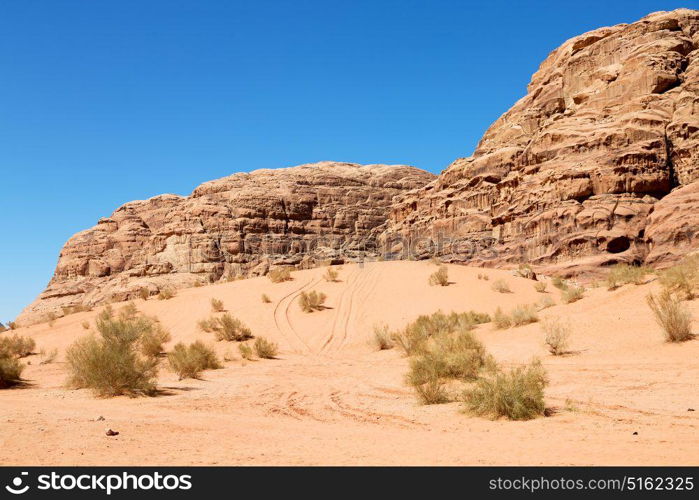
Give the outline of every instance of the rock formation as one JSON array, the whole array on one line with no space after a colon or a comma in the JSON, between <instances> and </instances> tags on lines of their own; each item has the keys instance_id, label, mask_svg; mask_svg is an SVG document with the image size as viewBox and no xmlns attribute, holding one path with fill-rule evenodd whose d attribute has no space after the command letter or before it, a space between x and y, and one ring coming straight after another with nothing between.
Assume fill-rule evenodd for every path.
<instances>
[{"instance_id":1,"label":"rock formation","mask_svg":"<svg viewBox=\"0 0 699 500\"><path fill-rule=\"evenodd\" d=\"M665 265L697 245L699 158L699 11L682 9L652 14L635 23L597 29L569 40L550 54L531 79L526 95L488 129L471 157L456 160L432 183L402 196L394 206L382 243L399 256L410 251L419 259L435 249L447 260L492 266L526 261L545 271L572 276L621 261Z\"/></svg>"},{"instance_id":2,"label":"rock formation","mask_svg":"<svg viewBox=\"0 0 699 500\"><path fill-rule=\"evenodd\" d=\"M73 236L62 249L55 272L46 290L17 319L23 324L44 319L50 313L61 315L64 308L76 305L97 305L108 299L124 300L138 297L142 289L153 295L165 287L191 286L199 282L214 282L244 276L265 274L272 265L310 266L319 261L375 252L378 229L386 220L392 197L425 184L435 175L412 167L324 162L280 169L268 169L234 175L202 184L189 196L162 195L143 201L130 202L117 209L110 217L101 219L96 226Z\"/></svg>"}]
</instances>

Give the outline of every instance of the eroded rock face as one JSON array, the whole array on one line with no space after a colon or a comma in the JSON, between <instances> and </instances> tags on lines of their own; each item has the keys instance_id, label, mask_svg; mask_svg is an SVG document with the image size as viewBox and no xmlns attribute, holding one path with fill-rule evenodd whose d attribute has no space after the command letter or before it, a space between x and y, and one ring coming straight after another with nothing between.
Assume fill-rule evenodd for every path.
<instances>
[{"instance_id":1,"label":"eroded rock face","mask_svg":"<svg viewBox=\"0 0 699 500\"><path fill-rule=\"evenodd\" d=\"M635 23L598 29L569 40L547 57L531 80L526 95L489 127L472 156L456 160L431 184L405 195L395 204L383 241L397 253L408 249L392 240L412 240L413 252L422 258L430 247L439 244L439 252L449 260L492 266L526 261L570 276L619 261L665 263L679 254L671 249L682 217L677 211L697 213L697 198L672 190L695 183L699 178L699 11L683 9L652 14Z\"/></svg>"},{"instance_id":2,"label":"eroded rock face","mask_svg":"<svg viewBox=\"0 0 699 500\"><path fill-rule=\"evenodd\" d=\"M41 320L49 313L61 314L62 308L77 304L96 305L108 299L124 300L137 297L142 288L154 294L164 287L191 286L197 282L212 282L245 276L266 274L270 266L283 264L299 266L313 265L316 261L375 252L378 227L385 223L393 197L421 186L434 179L434 175L412 167L324 162L288 168L241 173L202 184L188 197L165 195L125 204L95 226L72 237L63 248L54 275L45 291L17 319L22 323Z\"/></svg>"}]
</instances>

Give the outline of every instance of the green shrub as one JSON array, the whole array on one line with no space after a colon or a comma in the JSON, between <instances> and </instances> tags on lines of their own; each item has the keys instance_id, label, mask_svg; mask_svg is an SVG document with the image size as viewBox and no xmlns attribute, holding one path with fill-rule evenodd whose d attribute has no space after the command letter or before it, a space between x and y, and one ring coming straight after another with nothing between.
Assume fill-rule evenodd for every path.
<instances>
[{"instance_id":1,"label":"green shrub","mask_svg":"<svg viewBox=\"0 0 699 500\"><path fill-rule=\"evenodd\" d=\"M219 317L213 317L208 320L203 320L199 322L200 328L207 332L213 331L217 340L234 341L243 341L253 337L251 331L243 322L227 313Z\"/></svg>"},{"instance_id":2,"label":"green shrub","mask_svg":"<svg viewBox=\"0 0 699 500\"><path fill-rule=\"evenodd\" d=\"M261 337L257 337L253 345L255 353L259 358L266 359L275 359L278 353L278 348L277 344L269 341Z\"/></svg>"},{"instance_id":3,"label":"green shrub","mask_svg":"<svg viewBox=\"0 0 699 500\"><path fill-rule=\"evenodd\" d=\"M221 300L214 298L211 299L211 303L212 311L215 312L222 312L225 310L223 302Z\"/></svg>"},{"instance_id":4,"label":"green shrub","mask_svg":"<svg viewBox=\"0 0 699 500\"><path fill-rule=\"evenodd\" d=\"M33 353L36 346L34 339L16 334L10 336L8 335L0 337L0 357L5 357L22 358L30 355Z\"/></svg>"},{"instance_id":5,"label":"green shrub","mask_svg":"<svg viewBox=\"0 0 699 500\"><path fill-rule=\"evenodd\" d=\"M303 292L300 294L299 303L302 310L307 313L310 313L324 309L323 305L326 299L326 295L323 293L315 291L311 291L309 292Z\"/></svg>"},{"instance_id":6,"label":"green shrub","mask_svg":"<svg viewBox=\"0 0 699 500\"><path fill-rule=\"evenodd\" d=\"M140 350L143 355L147 357L155 357L160 355L164 349L163 345L171 340L170 334L158 324L154 324L152 328L143 332L140 339Z\"/></svg>"},{"instance_id":7,"label":"green shrub","mask_svg":"<svg viewBox=\"0 0 699 500\"><path fill-rule=\"evenodd\" d=\"M17 384L21 381L21 375L24 368L24 365L19 362L15 357L4 357L0 356L0 389L10 387Z\"/></svg>"},{"instance_id":8,"label":"green shrub","mask_svg":"<svg viewBox=\"0 0 699 500\"><path fill-rule=\"evenodd\" d=\"M438 379L433 379L422 385L417 385L413 387L421 404L427 405L449 403L450 399L444 387L444 382Z\"/></svg>"},{"instance_id":9,"label":"green shrub","mask_svg":"<svg viewBox=\"0 0 699 500\"><path fill-rule=\"evenodd\" d=\"M647 303L653 312L657 322L664 331L666 341L671 342L680 342L692 339L691 326L692 316L687 307L676 297L671 294L668 290L664 290L658 297L650 293L647 297Z\"/></svg>"},{"instance_id":10,"label":"green shrub","mask_svg":"<svg viewBox=\"0 0 699 500\"><path fill-rule=\"evenodd\" d=\"M507 282L502 279L497 279L492 285L492 289L497 292L502 293L512 293L512 292Z\"/></svg>"},{"instance_id":11,"label":"green shrub","mask_svg":"<svg viewBox=\"0 0 699 500\"><path fill-rule=\"evenodd\" d=\"M545 343L550 353L555 356L559 356L567 353L568 345L570 334L570 326L557 319L548 319L542 323L542 330L545 335Z\"/></svg>"},{"instance_id":12,"label":"green shrub","mask_svg":"<svg viewBox=\"0 0 699 500\"><path fill-rule=\"evenodd\" d=\"M637 266L626 264L616 264L609 272L606 279L608 290L613 290L625 284L631 283L637 285L641 285L644 281L646 275L651 271L647 268L642 266Z\"/></svg>"},{"instance_id":13,"label":"green shrub","mask_svg":"<svg viewBox=\"0 0 699 500\"><path fill-rule=\"evenodd\" d=\"M376 347L380 350L388 350L394 348L394 343L392 339L393 334L392 333L387 325L384 324L380 325L375 325L373 329L374 335L373 339Z\"/></svg>"},{"instance_id":14,"label":"green shrub","mask_svg":"<svg viewBox=\"0 0 699 500\"><path fill-rule=\"evenodd\" d=\"M413 322L409 324L402 330L393 334L391 340L403 350L406 355L412 355L419 351L427 340L431 337L441 334L450 333L468 332L477 324L488 322L490 318L487 314L483 314L472 311L461 313L457 313L453 312L448 315L440 311L429 315L424 315L420 316Z\"/></svg>"},{"instance_id":15,"label":"green shrub","mask_svg":"<svg viewBox=\"0 0 699 500\"><path fill-rule=\"evenodd\" d=\"M253 350L249 345L245 343L238 344L238 348L242 358L246 360L253 360Z\"/></svg>"},{"instance_id":16,"label":"green shrub","mask_svg":"<svg viewBox=\"0 0 699 500\"><path fill-rule=\"evenodd\" d=\"M573 286L569 286L561 290L561 299L563 303L567 304L575 302L583 298L584 294L584 289L581 287Z\"/></svg>"},{"instance_id":17,"label":"green shrub","mask_svg":"<svg viewBox=\"0 0 699 500\"><path fill-rule=\"evenodd\" d=\"M209 369L217 369L222 367L214 351L199 340L187 346L182 343L176 344L168 355L168 361L171 368L179 377L180 380L187 378L199 378L202 371Z\"/></svg>"},{"instance_id":18,"label":"green shrub","mask_svg":"<svg viewBox=\"0 0 699 500\"><path fill-rule=\"evenodd\" d=\"M268 272L268 278L274 283L278 283L291 280L292 279L291 274L291 268L286 266L282 266L284 267L280 267L272 269Z\"/></svg>"},{"instance_id":19,"label":"green shrub","mask_svg":"<svg viewBox=\"0 0 699 500\"><path fill-rule=\"evenodd\" d=\"M540 362L536 361L526 366L515 368L507 372L499 371L480 379L464 392L463 398L468 411L476 415L487 416L492 418L505 417L511 420L528 420L545 414L544 390L547 384L546 374Z\"/></svg>"},{"instance_id":20,"label":"green shrub","mask_svg":"<svg viewBox=\"0 0 699 500\"><path fill-rule=\"evenodd\" d=\"M496 329L506 329L512 327L512 320L510 316L502 311L502 310L499 306L495 312L493 316L493 323Z\"/></svg>"},{"instance_id":21,"label":"green shrub","mask_svg":"<svg viewBox=\"0 0 699 500\"><path fill-rule=\"evenodd\" d=\"M448 267L441 265L438 270L430 275L429 280L429 284L432 286L436 285L443 286L449 286L448 273Z\"/></svg>"}]
</instances>

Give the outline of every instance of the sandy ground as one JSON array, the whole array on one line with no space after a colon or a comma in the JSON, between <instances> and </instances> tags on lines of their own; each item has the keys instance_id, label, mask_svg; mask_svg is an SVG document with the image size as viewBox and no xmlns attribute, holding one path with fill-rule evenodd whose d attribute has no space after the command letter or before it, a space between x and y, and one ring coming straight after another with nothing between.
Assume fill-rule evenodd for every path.
<instances>
[{"instance_id":1,"label":"sandy ground","mask_svg":"<svg viewBox=\"0 0 699 500\"><path fill-rule=\"evenodd\" d=\"M159 381L163 394L158 397L97 399L89 391L65 389L66 369L62 357L66 347L85 332L80 323L92 320L98 311L76 314L57 320L51 328L45 324L18 330L35 338L39 348L60 350L56 362L40 366L38 356L27 357L26 386L0 391L0 464L44 465L421 464L482 464L521 465L558 464L622 465L699 464L699 411L699 379L699 339L677 345L665 344L644 299L658 285L625 286L611 293L604 288L587 290L584 300L564 306L552 286L548 293L558 304L540 314L565 318L572 324L572 356L554 357L547 353L539 324L499 331L483 324L475 332L499 362L507 366L540 356L552 380L545 397L553 415L525 422L495 421L463 415L459 403L421 407L403 381L408 363L397 350L377 351L370 345L373 325L381 321L398 328L423 313L475 310L489 312L539 300L532 281L512 276L511 272L450 266L450 287L429 287L426 279L436 268L428 262L380 262L343 266L338 283L325 283L322 269L295 272L293 281L274 285L265 277L185 290L169 301L135 301L140 311L157 316L170 331L174 342L205 339L223 354L238 356L235 343L214 342L213 334L197 331L196 321L210 316L210 298L222 299L228 311L245 321L255 333L280 343L280 359L245 362L239 359L225 363L224 369L205 372L202 380L180 380L163 365ZM311 314L301 313L297 300L300 291L314 289L327 293L329 309ZM490 290L493 280L504 278L515 293L503 294ZM260 294L267 293L274 302L263 305ZM105 436L107 426L121 433L115 437ZM689 304L699 318L699 300ZM484 271L491 280L476 279Z\"/></svg>"}]
</instances>

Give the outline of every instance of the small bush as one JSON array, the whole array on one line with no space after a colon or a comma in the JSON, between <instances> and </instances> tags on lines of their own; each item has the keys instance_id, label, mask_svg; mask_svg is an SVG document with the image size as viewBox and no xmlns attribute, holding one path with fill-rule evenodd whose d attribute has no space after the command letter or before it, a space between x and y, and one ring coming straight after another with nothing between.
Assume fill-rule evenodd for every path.
<instances>
[{"instance_id":1,"label":"small bush","mask_svg":"<svg viewBox=\"0 0 699 500\"><path fill-rule=\"evenodd\" d=\"M58 354L58 350L54 348L53 350L47 351L43 349L39 352L40 358L40 365L50 364L55 360Z\"/></svg>"},{"instance_id":2,"label":"small bush","mask_svg":"<svg viewBox=\"0 0 699 500\"><path fill-rule=\"evenodd\" d=\"M140 340L140 352L147 357L156 357L163 353L164 349L163 345L171 340L170 334L158 324L154 324L152 328L142 334Z\"/></svg>"},{"instance_id":3,"label":"small bush","mask_svg":"<svg viewBox=\"0 0 699 500\"><path fill-rule=\"evenodd\" d=\"M284 267L280 267L269 270L268 277L273 283L278 283L291 280L292 279L291 274L291 269L285 265Z\"/></svg>"},{"instance_id":4,"label":"small bush","mask_svg":"<svg viewBox=\"0 0 699 500\"><path fill-rule=\"evenodd\" d=\"M545 335L545 343L550 353L556 356L564 355L567 351L570 334L570 326L556 319L548 319L542 323L542 330Z\"/></svg>"},{"instance_id":5,"label":"small bush","mask_svg":"<svg viewBox=\"0 0 699 500\"><path fill-rule=\"evenodd\" d=\"M528 420L543 415L545 411L544 390L547 384L546 374L540 362L536 361L526 366L515 368L507 372L498 371L491 375L480 379L471 387L465 391L463 397L467 410L475 415L486 416L493 418L505 417L511 420Z\"/></svg>"},{"instance_id":6,"label":"small bush","mask_svg":"<svg viewBox=\"0 0 699 500\"><path fill-rule=\"evenodd\" d=\"M300 294L299 303L302 310L307 313L310 313L324 309L323 305L326 299L326 295L323 293L315 291L311 291L309 292L303 292Z\"/></svg>"},{"instance_id":7,"label":"small bush","mask_svg":"<svg viewBox=\"0 0 699 500\"><path fill-rule=\"evenodd\" d=\"M211 307L213 312L222 312L225 310L224 305L222 301L218 299L212 298L211 301Z\"/></svg>"},{"instance_id":8,"label":"small bush","mask_svg":"<svg viewBox=\"0 0 699 500\"><path fill-rule=\"evenodd\" d=\"M31 355L33 353L36 346L34 339L15 334L13 335L0 337L0 358L6 357L21 358Z\"/></svg>"},{"instance_id":9,"label":"small bush","mask_svg":"<svg viewBox=\"0 0 699 500\"><path fill-rule=\"evenodd\" d=\"M375 325L373 329L374 335L373 339L374 341L374 345L380 350L388 350L394 348L394 343L392 339L392 334L389 329L387 325L383 324L384 325Z\"/></svg>"},{"instance_id":10,"label":"small bush","mask_svg":"<svg viewBox=\"0 0 699 500\"><path fill-rule=\"evenodd\" d=\"M554 300L549 296L542 296L536 305L539 310L543 310L548 308L554 306L555 304Z\"/></svg>"},{"instance_id":11,"label":"small bush","mask_svg":"<svg viewBox=\"0 0 699 500\"><path fill-rule=\"evenodd\" d=\"M536 275L532 268L529 264L520 264L515 272L516 275L523 278L528 279L536 280Z\"/></svg>"},{"instance_id":12,"label":"small bush","mask_svg":"<svg viewBox=\"0 0 699 500\"><path fill-rule=\"evenodd\" d=\"M213 317L208 320L203 320L199 322L199 327L203 330L207 332L213 331L217 340L234 341L243 341L253 337L251 331L243 322L229 314L225 314L219 317Z\"/></svg>"},{"instance_id":13,"label":"small bush","mask_svg":"<svg viewBox=\"0 0 699 500\"><path fill-rule=\"evenodd\" d=\"M165 289L161 289L158 295L158 299L161 300L168 300L176 296L176 290L175 290L171 288L163 288Z\"/></svg>"},{"instance_id":14,"label":"small bush","mask_svg":"<svg viewBox=\"0 0 699 500\"><path fill-rule=\"evenodd\" d=\"M504 280L500 279L497 279L492 285L492 289L497 292L502 293L512 293L512 292L508 284Z\"/></svg>"},{"instance_id":15,"label":"small bush","mask_svg":"<svg viewBox=\"0 0 699 500\"><path fill-rule=\"evenodd\" d=\"M257 337L253 345L255 353L259 358L266 359L275 359L278 353L278 345L265 339L261 337Z\"/></svg>"},{"instance_id":16,"label":"small bush","mask_svg":"<svg viewBox=\"0 0 699 500\"><path fill-rule=\"evenodd\" d=\"M195 281L193 286L197 288L199 287L203 287L204 285L204 283L200 280L196 280L198 281Z\"/></svg>"},{"instance_id":17,"label":"small bush","mask_svg":"<svg viewBox=\"0 0 699 500\"><path fill-rule=\"evenodd\" d=\"M323 277L326 282L337 282L338 280L339 272L334 269L330 267L328 267Z\"/></svg>"},{"instance_id":18,"label":"small bush","mask_svg":"<svg viewBox=\"0 0 699 500\"><path fill-rule=\"evenodd\" d=\"M693 338L691 331L691 323L692 319L691 314L685 305L676 297L671 294L668 290L664 290L658 297L650 293L647 297L647 303L653 312L657 322L664 331L666 341L671 342L681 342Z\"/></svg>"},{"instance_id":19,"label":"small bush","mask_svg":"<svg viewBox=\"0 0 699 500\"><path fill-rule=\"evenodd\" d=\"M513 309L510 315L514 326L520 326L536 322L539 320L537 310L535 305L519 305Z\"/></svg>"},{"instance_id":20,"label":"small bush","mask_svg":"<svg viewBox=\"0 0 699 500\"><path fill-rule=\"evenodd\" d=\"M607 275L606 282L608 290L613 290L625 284L631 283L637 285L644 283L645 276L651 271L645 267L626 264L618 264L613 267Z\"/></svg>"},{"instance_id":21,"label":"small bush","mask_svg":"<svg viewBox=\"0 0 699 500\"><path fill-rule=\"evenodd\" d=\"M62 311L64 316L66 316L82 312L88 312L93 309L89 306L81 304L77 304L77 305L62 307ZM54 318L55 320L55 315Z\"/></svg>"},{"instance_id":22,"label":"small bush","mask_svg":"<svg viewBox=\"0 0 699 500\"><path fill-rule=\"evenodd\" d=\"M81 324L82 328L86 330L89 330L90 327L90 323L87 321L83 321Z\"/></svg>"},{"instance_id":23,"label":"small bush","mask_svg":"<svg viewBox=\"0 0 699 500\"><path fill-rule=\"evenodd\" d=\"M471 331L476 324L484 323L489 321L490 317L486 314L477 313L473 311L462 313L457 313L453 312L448 315L440 311L429 315L424 315L420 316L413 322L409 324L401 331L397 332L392 335L391 340L397 345L409 356L418 353L423 347L426 341L435 336L442 334L467 332Z\"/></svg>"},{"instance_id":24,"label":"small bush","mask_svg":"<svg viewBox=\"0 0 699 500\"><path fill-rule=\"evenodd\" d=\"M180 380L187 378L199 378L202 371L209 369L217 369L222 367L214 351L199 340L187 346L182 343L176 344L168 355L168 361L171 368L179 377Z\"/></svg>"},{"instance_id":25,"label":"small bush","mask_svg":"<svg viewBox=\"0 0 699 500\"><path fill-rule=\"evenodd\" d=\"M534 286L536 291L539 293L545 293L547 288L547 284L544 282L536 282Z\"/></svg>"},{"instance_id":26,"label":"small bush","mask_svg":"<svg viewBox=\"0 0 699 500\"><path fill-rule=\"evenodd\" d=\"M450 402L450 399L444 387L445 383L438 379L432 379L425 383L425 384L413 386L416 393L421 404L427 405L438 404L442 404Z\"/></svg>"},{"instance_id":27,"label":"small bush","mask_svg":"<svg viewBox=\"0 0 699 500\"><path fill-rule=\"evenodd\" d=\"M249 345L245 343L238 344L238 348L242 358L246 360L253 360L253 350Z\"/></svg>"},{"instance_id":28,"label":"small bush","mask_svg":"<svg viewBox=\"0 0 699 500\"><path fill-rule=\"evenodd\" d=\"M145 301L147 301L150 296L150 292L148 288L143 287L141 288L140 288L138 293L140 298Z\"/></svg>"},{"instance_id":29,"label":"small bush","mask_svg":"<svg viewBox=\"0 0 699 500\"><path fill-rule=\"evenodd\" d=\"M561 299L563 303L567 304L575 302L583 298L584 294L584 289L581 287L574 286L570 286L561 290Z\"/></svg>"},{"instance_id":30,"label":"small bush","mask_svg":"<svg viewBox=\"0 0 699 500\"><path fill-rule=\"evenodd\" d=\"M499 306L495 312L493 316L493 323L496 329L506 329L512 327L512 320L509 315L503 312Z\"/></svg>"},{"instance_id":31,"label":"small bush","mask_svg":"<svg viewBox=\"0 0 699 500\"><path fill-rule=\"evenodd\" d=\"M21 381L21 375L24 368L24 365L19 362L16 358L10 357L4 357L0 356L0 389L10 387L17 384Z\"/></svg>"},{"instance_id":32,"label":"small bush","mask_svg":"<svg viewBox=\"0 0 699 500\"><path fill-rule=\"evenodd\" d=\"M437 271L431 274L428 281L431 286L439 285L440 286L449 286L448 273L448 267L441 265Z\"/></svg>"},{"instance_id":33,"label":"small bush","mask_svg":"<svg viewBox=\"0 0 699 500\"><path fill-rule=\"evenodd\" d=\"M676 265L660 273L660 282L665 290L678 294L682 298L688 300L692 300L695 296L694 290L699 282L699 256L695 255L686 258Z\"/></svg>"},{"instance_id":34,"label":"small bush","mask_svg":"<svg viewBox=\"0 0 699 500\"><path fill-rule=\"evenodd\" d=\"M554 277L552 280L552 285L556 288L560 290L564 290L568 288L568 283L564 280L559 277Z\"/></svg>"},{"instance_id":35,"label":"small bush","mask_svg":"<svg viewBox=\"0 0 699 500\"><path fill-rule=\"evenodd\" d=\"M263 303L268 303L266 304L273 302L267 294L262 294L261 299Z\"/></svg>"}]
</instances>

